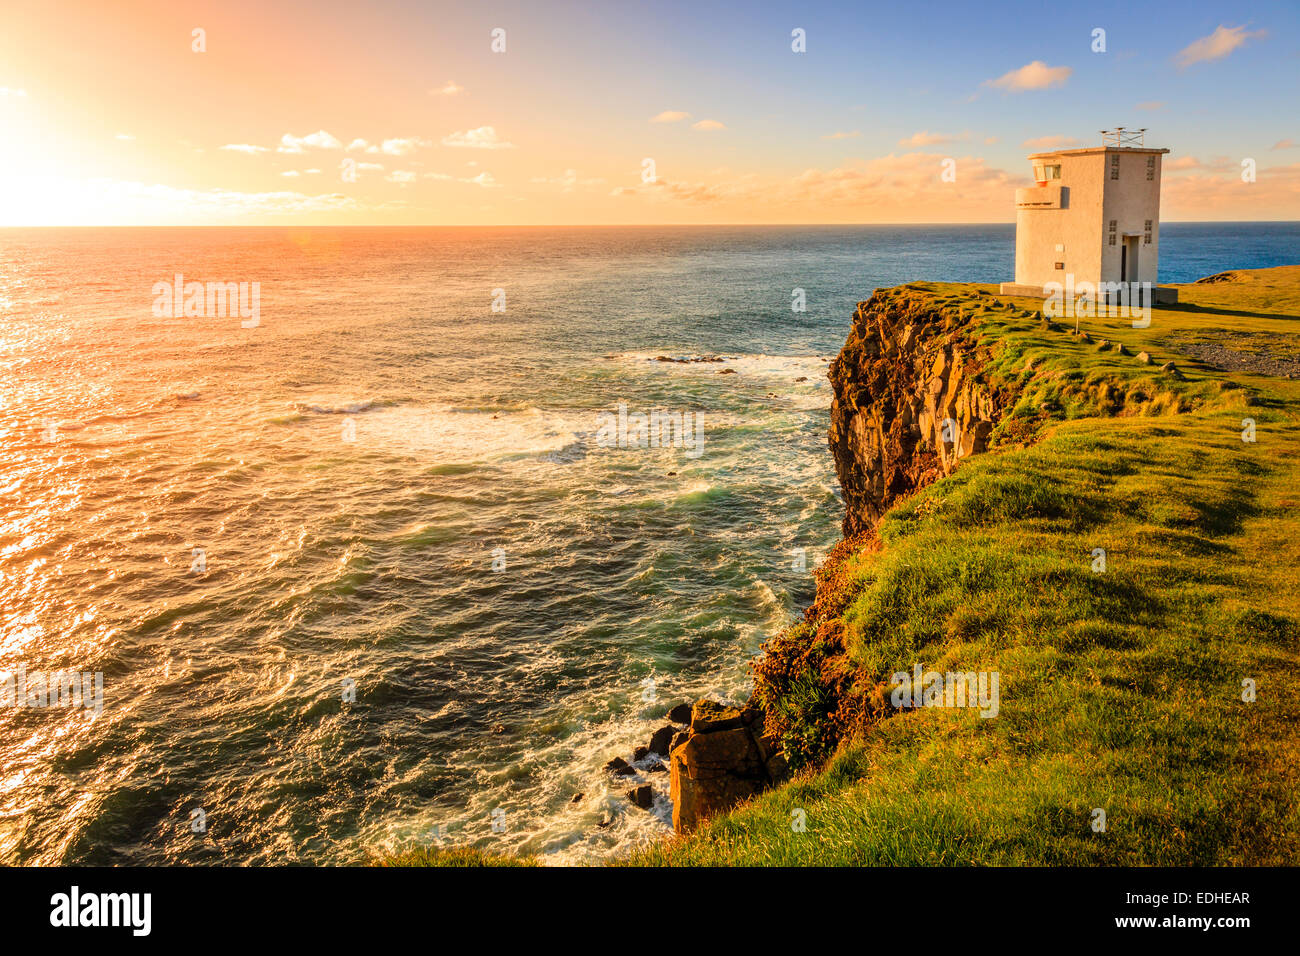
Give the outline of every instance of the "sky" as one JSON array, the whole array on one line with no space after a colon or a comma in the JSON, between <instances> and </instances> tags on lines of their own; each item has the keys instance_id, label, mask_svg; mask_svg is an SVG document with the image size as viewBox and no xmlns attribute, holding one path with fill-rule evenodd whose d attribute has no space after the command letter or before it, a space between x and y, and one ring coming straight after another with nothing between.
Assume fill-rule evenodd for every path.
<instances>
[{"instance_id":1,"label":"sky","mask_svg":"<svg viewBox=\"0 0 1300 956\"><path fill-rule=\"evenodd\" d=\"M38 0L0 3L0 225L493 225L1012 222L1014 188L1031 184L1028 152L1100 144L1100 129L1147 127L1146 145L1164 147L1163 220L1300 220L1300 4L1285 2L973 2L735 3L392 0Z\"/></svg>"}]
</instances>

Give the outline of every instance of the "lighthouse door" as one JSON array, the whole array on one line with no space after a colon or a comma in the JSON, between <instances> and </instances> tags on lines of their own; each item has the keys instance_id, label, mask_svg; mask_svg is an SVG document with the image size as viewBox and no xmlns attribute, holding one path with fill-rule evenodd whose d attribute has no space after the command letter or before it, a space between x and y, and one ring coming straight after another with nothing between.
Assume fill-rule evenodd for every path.
<instances>
[{"instance_id":1,"label":"lighthouse door","mask_svg":"<svg viewBox=\"0 0 1300 956\"><path fill-rule=\"evenodd\" d=\"M1138 245L1141 237L1135 236L1124 236L1122 241L1121 258L1121 280L1125 282L1135 282L1139 280L1138 261Z\"/></svg>"}]
</instances>

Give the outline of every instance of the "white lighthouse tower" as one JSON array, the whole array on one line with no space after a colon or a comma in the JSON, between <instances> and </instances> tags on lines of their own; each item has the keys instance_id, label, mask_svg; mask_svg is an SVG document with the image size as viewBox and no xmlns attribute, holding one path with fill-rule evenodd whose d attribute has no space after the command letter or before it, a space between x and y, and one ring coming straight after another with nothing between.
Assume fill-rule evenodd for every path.
<instances>
[{"instance_id":1,"label":"white lighthouse tower","mask_svg":"<svg viewBox=\"0 0 1300 956\"><path fill-rule=\"evenodd\" d=\"M1090 284L1100 290L1103 283L1150 283L1158 301L1176 301L1175 289L1157 289L1161 160L1168 149L1145 147L1143 130L1120 129L1102 131L1103 146L1030 154L1036 185L1016 190L1017 223L1016 234L1015 282L1001 284L1002 294L1043 296L1047 283Z\"/></svg>"}]
</instances>

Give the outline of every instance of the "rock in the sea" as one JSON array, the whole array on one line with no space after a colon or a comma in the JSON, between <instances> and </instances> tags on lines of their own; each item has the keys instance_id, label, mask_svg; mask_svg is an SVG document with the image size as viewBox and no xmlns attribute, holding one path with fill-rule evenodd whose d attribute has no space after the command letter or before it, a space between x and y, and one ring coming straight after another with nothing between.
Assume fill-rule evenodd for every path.
<instances>
[{"instance_id":1,"label":"rock in the sea","mask_svg":"<svg viewBox=\"0 0 1300 956\"><path fill-rule=\"evenodd\" d=\"M653 804L653 790L651 786L647 784L629 790L626 795L628 800L641 809L650 809Z\"/></svg>"},{"instance_id":2,"label":"rock in the sea","mask_svg":"<svg viewBox=\"0 0 1300 956\"><path fill-rule=\"evenodd\" d=\"M679 731L671 725L666 725L656 730L649 741L649 750L654 753L667 756L673 739Z\"/></svg>"},{"instance_id":3,"label":"rock in the sea","mask_svg":"<svg viewBox=\"0 0 1300 956\"><path fill-rule=\"evenodd\" d=\"M615 757L605 765L605 770L617 776L633 775L636 771L621 757Z\"/></svg>"},{"instance_id":4,"label":"rock in the sea","mask_svg":"<svg viewBox=\"0 0 1300 956\"><path fill-rule=\"evenodd\" d=\"M690 703L682 703L671 708L667 715L667 719L676 724L689 724L691 719L692 707Z\"/></svg>"},{"instance_id":5,"label":"rock in the sea","mask_svg":"<svg viewBox=\"0 0 1300 956\"><path fill-rule=\"evenodd\" d=\"M673 802L673 823L677 833L688 833L709 816L722 812L767 789L786 775L787 769L777 741L765 736L763 712L750 704L743 708L702 699L694 705L690 729L683 742L674 744L670 760L670 791Z\"/></svg>"},{"instance_id":6,"label":"rock in the sea","mask_svg":"<svg viewBox=\"0 0 1300 956\"><path fill-rule=\"evenodd\" d=\"M634 763L642 760L649 754L650 750L648 747L643 746L639 746L633 749L632 760Z\"/></svg>"},{"instance_id":7,"label":"rock in the sea","mask_svg":"<svg viewBox=\"0 0 1300 956\"><path fill-rule=\"evenodd\" d=\"M713 355L708 355L685 357L673 357L665 355L657 355L654 361L673 363L717 363L725 360L721 357Z\"/></svg>"}]
</instances>

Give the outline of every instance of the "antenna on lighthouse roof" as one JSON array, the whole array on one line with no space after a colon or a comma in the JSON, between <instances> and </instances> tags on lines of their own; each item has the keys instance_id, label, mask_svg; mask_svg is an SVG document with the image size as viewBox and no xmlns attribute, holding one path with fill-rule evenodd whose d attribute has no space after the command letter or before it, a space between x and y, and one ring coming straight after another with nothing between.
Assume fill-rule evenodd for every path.
<instances>
[{"instance_id":1,"label":"antenna on lighthouse roof","mask_svg":"<svg viewBox=\"0 0 1300 956\"><path fill-rule=\"evenodd\" d=\"M1144 148L1144 135L1148 128L1143 128L1136 130L1127 130L1123 127L1117 127L1112 130L1102 130L1103 146L1116 148L1131 147Z\"/></svg>"}]
</instances>

